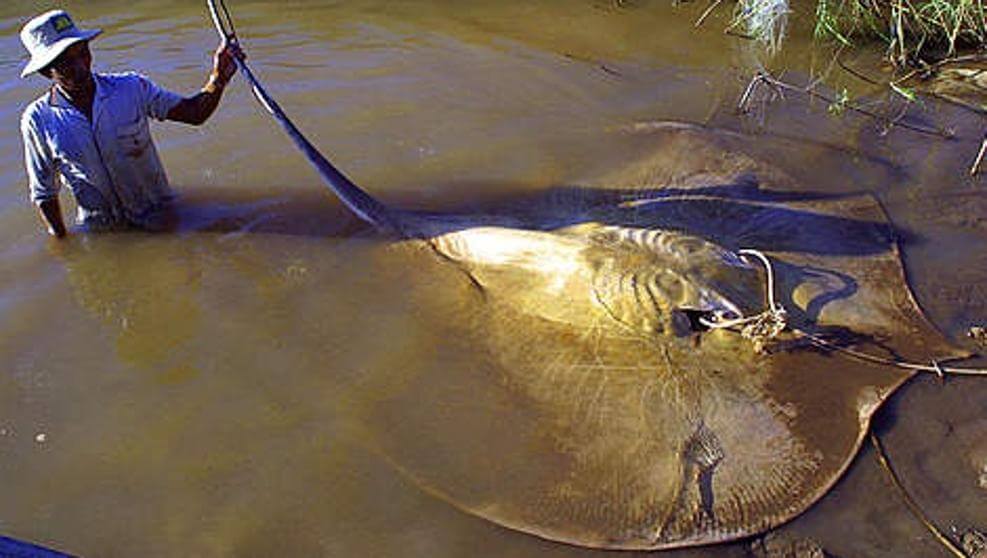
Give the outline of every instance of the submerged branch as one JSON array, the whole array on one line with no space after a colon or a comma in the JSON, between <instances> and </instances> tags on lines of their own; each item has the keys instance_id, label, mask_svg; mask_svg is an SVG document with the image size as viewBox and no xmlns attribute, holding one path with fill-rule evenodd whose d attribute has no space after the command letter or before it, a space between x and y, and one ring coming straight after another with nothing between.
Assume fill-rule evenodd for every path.
<instances>
[{"instance_id":1,"label":"submerged branch","mask_svg":"<svg viewBox=\"0 0 987 558\"><path fill-rule=\"evenodd\" d=\"M903 84L917 77L922 79L926 79L940 69L955 64L960 64L980 62L987 62L987 54L978 53L966 55L949 57L935 62L927 63L923 63L921 67L913 69L892 82L896 84Z\"/></svg>"},{"instance_id":2,"label":"submerged branch","mask_svg":"<svg viewBox=\"0 0 987 558\"><path fill-rule=\"evenodd\" d=\"M981 146L977 155L971 167L970 172L970 176L976 176L979 172L982 162L984 158L987 153L987 136L982 141Z\"/></svg>"},{"instance_id":3,"label":"submerged branch","mask_svg":"<svg viewBox=\"0 0 987 558\"><path fill-rule=\"evenodd\" d=\"M939 542L955 556L962 558L968 558L966 553L938 528L932 523L904 487L891 465L889 460L877 435L871 431L870 440L875 450L879 463L888 475L893 485L899 493L910 511L933 535Z\"/></svg>"},{"instance_id":4,"label":"submerged branch","mask_svg":"<svg viewBox=\"0 0 987 558\"><path fill-rule=\"evenodd\" d=\"M704 11L694 24L694 27L697 28L701 27L704 22L715 10L718 6L722 4L723 0L714 0Z\"/></svg>"},{"instance_id":5,"label":"submerged branch","mask_svg":"<svg viewBox=\"0 0 987 558\"><path fill-rule=\"evenodd\" d=\"M882 86L881 83L858 71L847 64L839 57L836 57L837 63L843 70L857 78L872 85L878 86Z\"/></svg>"},{"instance_id":6,"label":"submerged branch","mask_svg":"<svg viewBox=\"0 0 987 558\"><path fill-rule=\"evenodd\" d=\"M738 111L748 114L752 97L760 85L765 85L774 90L776 94L785 91L789 91L798 93L827 102L832 106L838 106L872 118L883 123L889 128L896 126L923 134L936 136L945 139L952 139L955 135L952 130L938 128L934 128L903 122L904 112L893 118L880 114L852 103L845 99L838 99L820 92L816 88L816 82L807 86L803 87L782 81L762 70L757 72L748 85L738 104Z\"/></svg>"}]
</instances>

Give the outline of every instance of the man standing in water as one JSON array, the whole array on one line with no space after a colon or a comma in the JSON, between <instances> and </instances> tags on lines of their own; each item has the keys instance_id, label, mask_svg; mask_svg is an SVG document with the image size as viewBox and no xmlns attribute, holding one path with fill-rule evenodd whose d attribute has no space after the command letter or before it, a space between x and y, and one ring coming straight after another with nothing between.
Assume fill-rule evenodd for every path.
<instances>
[{"instance_id":1,"label":"man standing in water","mask_svg":"<svg viewBox=\"0 0 987 558\"><path fill-rule=\"evenodd\" d=\"M102 30L79 30L66 11L54 10L35 17L22 28L20 38L32 58L22 71L22 78L37 72L54 82L49 91L25 108L21 123L31 200L35 203L50 234L60 238L67 234L58 198L61 183L68 185L78 205L77 222L89 231L130 227L153 228L159 223L173 195L149 132L148 117L197 125L204 123L215 111L225 87L237 70L235 57L243 56L235 45L223 43L215 52L212 70L204 87L192 97L184 97L161 88L145 77L135 73L109 74L93 73L89 44Z\"/></svg>"}]
</instances>

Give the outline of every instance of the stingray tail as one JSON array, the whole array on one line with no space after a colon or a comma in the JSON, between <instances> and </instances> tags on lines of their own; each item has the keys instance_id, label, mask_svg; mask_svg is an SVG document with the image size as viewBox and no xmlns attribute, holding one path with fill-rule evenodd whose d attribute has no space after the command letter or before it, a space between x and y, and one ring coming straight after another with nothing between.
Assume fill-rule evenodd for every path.
<instances>
[{"instance_id":1,"label":"stingray tail","mask_svg":"<svg viewBox=\"0 0 987 558\"><path fill-rule=\"evenodd\" d=\"M319 173L330 190L334 192L342 203L363 221L387 232L400 232L392 210L355 184L333 165L301 132L287 116L277 103L266 91L244 62L240 59L239 63L244 74L251 84L255 97L283 128L293 142L302 152Z\"/></svg>"},{"instance_id":2,"label":"stingray tail","mask_svg":"<svg viewBox=\"0 0 987 558\"><path fill-rule=\"evenodd\" d=\"M349 210L362 220L385 232L401 233L400 227L394 211L352 182L315 148L294 126L291 122L286 119L281 123L296 145L302 150L306 157L319 173L323 180L329 188Z\"/></svg>"},{"instance_id":3,"label":"stingray tail","mask_svg":"<svg viewBox=\"0 0 987 558\"><path fill-rule=\"evenodd\" d=\"M287 116L278 104L268 93L243 59L238 58L237 63L243 74L250 84L254 95L260 103L282 127L296 146L301 150L309 161L316 169L327 185L354 214L364 221L380 229L390 232L400 232L394 214L390 209L353 183L316 149ZM225 25L214 0L207 0L207 4L217 31L220 37L231 42L237 42L235 31L230 15L220 0L226 19Z\"/></svg>"}]
</instances>

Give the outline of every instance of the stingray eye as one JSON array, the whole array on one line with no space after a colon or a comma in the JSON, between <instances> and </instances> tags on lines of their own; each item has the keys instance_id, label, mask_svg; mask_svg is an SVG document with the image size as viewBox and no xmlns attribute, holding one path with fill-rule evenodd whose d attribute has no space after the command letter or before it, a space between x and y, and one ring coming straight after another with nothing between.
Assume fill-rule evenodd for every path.
<instances>
[{"instance_id":1,"label":"stingray eye","mask_svg":"<svg viewBox=\"0 0 987 558\"><path fill-rule=\"evenodd\" d=\"M687 308L679 308L672 311L672 321L675 333L679 336L687 336L694 333L707 331L712 328L706 324L711 322L715 322L719 321L714 312L710 311Z\"/></svg>"},{"instance_id":2,"label":"stingray eye","mask_svg":"<svg viewBox=\"0 0 987 558\"><path fill-rule=\"evenodd\" d=\"M678 309L673 312L673 323L675 323L675 319L681 316L680 320L687 320L688 326L687 333L680 333L681 330L677 328L676 331L680 336L690 334L696 332L704 332L713 329L719 329L725 327L731 327L731 323L743 317L735 311L727 309L709 310L687 309Z\"/></svg>"}]
</instances>

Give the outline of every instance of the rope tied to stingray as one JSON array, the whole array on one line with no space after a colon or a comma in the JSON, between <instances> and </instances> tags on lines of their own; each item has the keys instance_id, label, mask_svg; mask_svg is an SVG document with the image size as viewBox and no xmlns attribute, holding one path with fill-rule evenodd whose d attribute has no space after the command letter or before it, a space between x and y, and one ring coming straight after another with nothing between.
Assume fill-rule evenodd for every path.
<instances>
[{"instance_id":1,"label":"rope tied to stingray","mask_svg":"<svg viewBox=\"0 0 987 558\"><path fill-rule=\"evenodd\" d=\"M752 256L759 260L766 270L766 297L768 308L761 313L724 320L717 316L712 319L700 316L699 320L702 325L711 329L731 329L739 327L741 336L751 341L755 352L764 353L767 343L789 328L786 309L777 302L775 295L775 277L772 263L768 257L760 251L752 249L742 249L737 252L746 262ZM933 359L930 364L921 364L885 358L841 346L812 333L791 327L792 332L805 338L817 346L843 353L859 360L915 371L936 374L940 379L948 375L987 375L987 369L965 368L945 366Z\"/></svg>"},{"instance_id":2,"label":"rope tied to stingray","mask_svg":"<svg viewBox=\"0 0 987 558\"><path fill-rule=\"evenodd\" d=\"M717 317L712 320L701 316L698 321L704 326L711 329L727 329L740 327L741 336L751 342L756 353L763 353L768 343L782 333L788 327L787 310L776 301L774 285L775 281L773 267L769 259L761 251L750 249L743 249L738 251L738 255L745 261L750 261L749 256L753 256L761 262L765 269L767 278L766 283L766 297L768 308L764 311L755 315L724 320Z\"/></svg>"}]
</instances>

